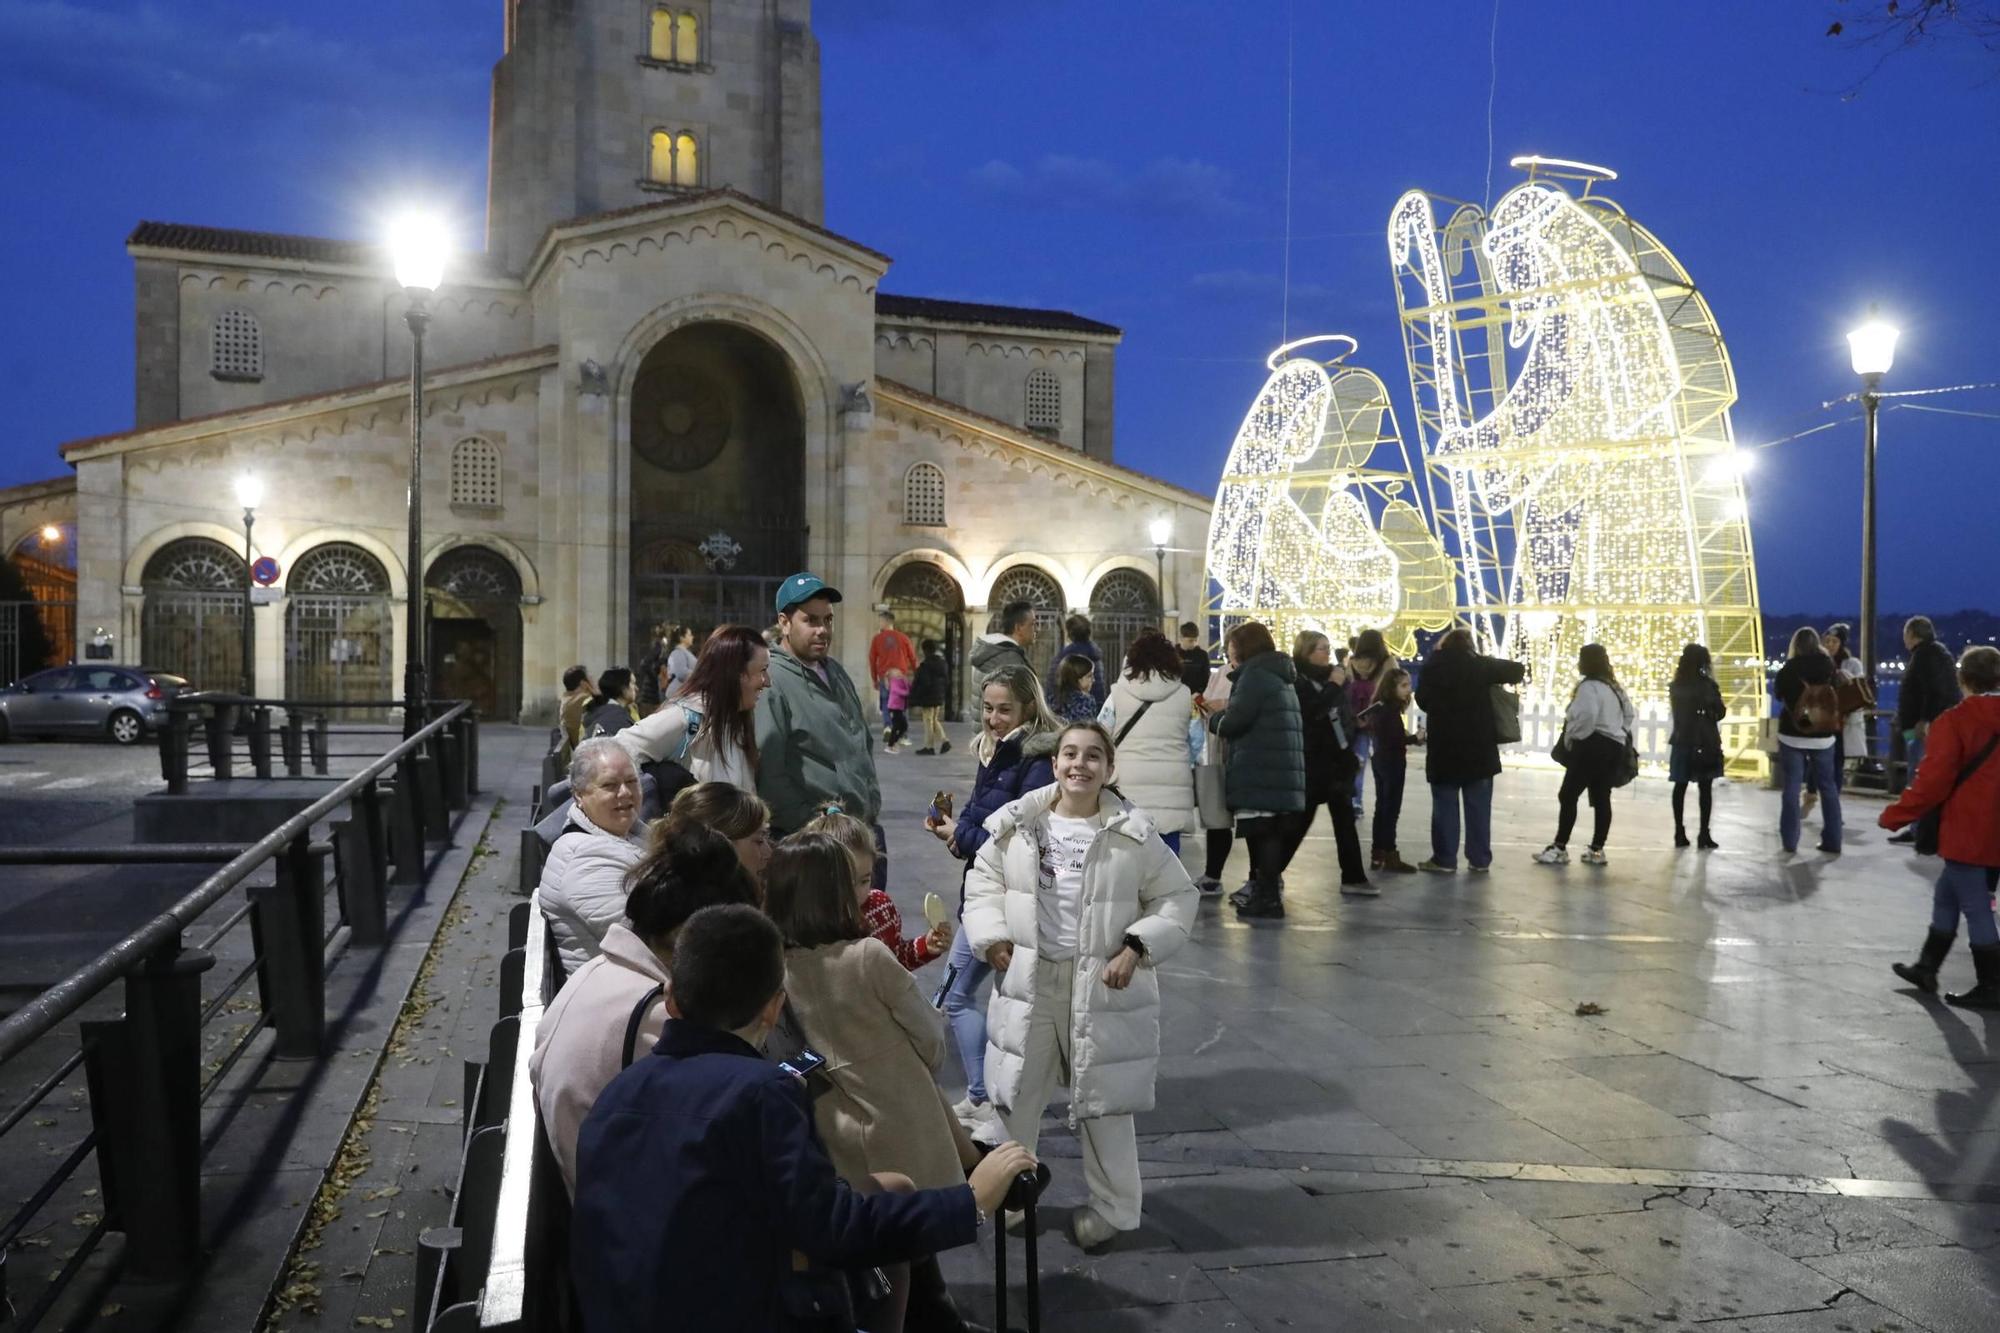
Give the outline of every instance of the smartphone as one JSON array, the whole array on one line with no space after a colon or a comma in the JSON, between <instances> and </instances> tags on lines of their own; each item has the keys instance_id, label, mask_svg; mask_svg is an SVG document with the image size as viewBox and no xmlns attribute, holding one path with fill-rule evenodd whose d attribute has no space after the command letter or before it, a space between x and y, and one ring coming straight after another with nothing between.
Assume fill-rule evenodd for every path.
<instances>
[{"instance_id":1,"label":"smartphone","mask_svg":"<svg viewBox=\"0 0 2000 1333\"><path fill-rule=\"evenodd\" d=\"M813 1074L820 1072L826 1064L825 1057L808 1047L802 1047L791 1059L779 1062L779 1068L803 1080L809 1080Z\"/></svg>"}]
</instances>

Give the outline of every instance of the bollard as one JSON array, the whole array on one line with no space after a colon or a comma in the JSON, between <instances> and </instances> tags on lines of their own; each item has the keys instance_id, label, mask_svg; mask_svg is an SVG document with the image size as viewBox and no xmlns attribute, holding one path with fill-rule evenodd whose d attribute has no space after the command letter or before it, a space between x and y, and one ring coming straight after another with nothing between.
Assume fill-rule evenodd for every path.
<instances>
[{"instance_id":1,"label":"bollard","mask_svg":"<svg viewBox=\"0 0 2000 1333\"><path fill-rule=\"evenodd\" d=\"M362 830L377 883L381 886L386 901L390 862L387 819L383 807L383 785L380 781L366 785L357 792L352 804L353 817Z\"/></svg>"},{"instance_id":2,"label":"bollard","mask_svg":"<svg viewBox=\"0 0 2000 1333\"><path fill-rule=\"evenodd\" d=\"M479 727L477 718L469 712L462 721L465 737L465 748L466 790L470 796L477 796L482 790L480 783L479 740Z\"/></svg>"},{"instance_id":3,"label":"bollard","mask_svg":"<svg viewBox=\"0 0 2000 1333\"><path fill-rule=\"evenodd\" d=\"M253 772L258 779L272 778L271 733L271 719L269 706L259 704L251 710L249 720L249 748Z\"/></svg>"},{"instance_id":4,"label":"bollard","mask_svg":"<svg viewBox=\"0 0 2000 1333\"><path fill-rule=\"evenodd\" d=\"M202 950L183 950L177 937L126 975L124 1017L107 1021L85 1021L79 1026L86 1049L85 1066L106 1219L125 1236L123 1262L127 1275L142 1282L181 1281L203 1261L200 1196L201 975L215 964L213 956Z\"/></svg>"},{"instance_id":5,"label":"bollard","mask_svg":"<svg viewBox=\"0 0 2000 1333\"><path fill-rule=\"evenodd\" d=\"M398 762L397 778L390 788L391 843L395 862L395 883L413 885L422 883L426 860L416 767L412 758L408 757Z\"/></svg>"},{"instance_id":6,"label":"bollard","mask_svg":"<svg viewBox=\"0 0 2000 1333\"><path fill-rule=\"evenodd\" d=\"M322 712L314 716L310 739L313 773L318 776L326 776L329 772L329 731L327 715Z\"/></svg>"},{"instance_id":7,"label":"bollard","mask_svg":"<svg viewBox=\"0 0 2000 1333\"><path fill-rule=\"evenodd\" d=\"M232 745L231 737L234 725L234 705L215 704L204 719L206 744L214 778L225 780L231 779Z\"/></svg>"},{"instance_id":8,"label":"bollard","mask_svg":"<svg viewBox=\"0 0 2000 1333\"><path fill-rule=\"evenodd\" d=\"M436 842L442 845L449 842L450 818L445 801L439 762L435 755L428 753L418 753L413 757L423 839L427 842Z\"/></svg>"},{"instance_id":9,"label":"bollard","mask_svg":"<svg viewBox=\"0 0 2000 1333\"><path fill-rule=\"evenodd\" d=\"M520 830L520 845L518 891L524 896L532 894L537 889L547 854L547 849L542 842L540 835L533 827Z\"/></svg>"},{"instance_id":10,"label":"bollard","mask_svg":"<svg viewBox=\"0 0 2000 1333\"><path fill-rule=\"evenodd\" d=\"M332 823L331 828L343 919L349 925L352 943L358 946L375 947L385 943L387 930L386 896L372 849L368 844L366 828L359 818Z\"/></svg>"},{"instance_id":11,"label":"bollard","mask_svg":"<svg viewBox=\"0 0 2000 1333\"><path fill-rule=\"evenodd\" d=\"M169 795L186 795L188 788L189 747L191 736L191 717L188 709L170 703L167 724L161 728L159 739L163 780Z\"/></svg>"},{"instance_id":12,"label":"bollard","mask_svg":"<svg viewBox=\"0 0 2000 1333\"><path fill-rule=\"evenodd\" d=\"M278 875L273 885L250 886L252 938L259 958L258 977L264 1015L275 1031L274 1059L312 1059L320 1055L325 1025L324 948L324 863L303 834L289 843L274 861Z\"/></svg>"},{"instance_id":13,"label":"bollard","mask_svg":"<svg viewBox=\"0 0 2000 1333\"><path fill-rule=\"evenodd\" d=\"M438 1328L437 1318L456 1302L456 1285L450 1282L450 1257L462 1246L463 1234L459 1227L426 1227L419 1235L417 1243L415 1293L416 1309L415 1330L434 1330ZM447 1284L441 1291L439 1283L442 1276Z\"/></svg>"},{"instance_id":14,"label":"bollard","mask_svg":"<svg viewBox=\"0 0 2000 1333\"><path fill-rule=\"evenodd\" d=\"M282 755L288 777L303 776L304 754L304 717L297 709L288 707L284 726L281 736Z\"/></svg>"},{"instance_id":15,"label":"bollard","mask_svg":"<svg viewBox=\"0 0 2000 1333\"><path fill-rule=\"evenodd\" d=\"M435 738L442 799L448 811L461 812L467 809L469 804L464 787L462 736L455 723L446 725Z\"/></svg>"},{"instance_id":16,"label":"bollard","mask_svg":"<svg viewBox=\"0 0 2000 1333\"><path fill-rule=\"evenodd\" d=\"M516 1016L522 1011L524 1001L526 946L508 949L501 959L499 974L500 991L498 1012L501 1018Z\"/></svg>"}]
</instances>

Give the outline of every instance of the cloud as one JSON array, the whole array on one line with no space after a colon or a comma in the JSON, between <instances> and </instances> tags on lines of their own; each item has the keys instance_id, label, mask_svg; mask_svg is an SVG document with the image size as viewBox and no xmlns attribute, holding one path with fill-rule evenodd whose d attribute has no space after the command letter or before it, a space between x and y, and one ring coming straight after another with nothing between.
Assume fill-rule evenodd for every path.
<instances>
[{"instance_id":1,"label":"cloud","mask_svg":"<svg viewBox=\"0 0 2000 1333\"><path fill-rule=\"evenodd\" d=\"M976 191L1028 207L1053 210L1100 211L1163 217L1233 218L1249 212L1248 206L1234 197L1230 174L1219 166L1197 159L1161 157L1133 170L1101 159L1049 153L1024 166L994 158L966 173L965 182Z\"/></svg>"}]
</instances>

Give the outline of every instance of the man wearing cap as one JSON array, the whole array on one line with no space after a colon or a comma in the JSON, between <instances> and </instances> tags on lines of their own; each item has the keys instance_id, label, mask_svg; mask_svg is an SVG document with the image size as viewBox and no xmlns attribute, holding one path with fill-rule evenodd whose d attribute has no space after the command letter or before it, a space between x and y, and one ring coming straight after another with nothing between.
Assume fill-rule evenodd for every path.
<instances>
[{"instance_id":1,"label":"man wearing cap","mask_svg":"<svg viewBox=\"0 0 2000 1333\"><path fill-rule=\"evenodd\" d=\"M878 849L884 845L879 823L880 795L874 764L874 733L848 672L829 654L835 607L842 595L811 573L801 572L783 581L776 595L777 639L770 663L771 684L756 707L756 735L759 754L758 792L771 809L774 834L781 836L798 830L833 804L874 827ZM886 877L884 857L877 857L877 888Z\"/></svg>"}]
</instances>

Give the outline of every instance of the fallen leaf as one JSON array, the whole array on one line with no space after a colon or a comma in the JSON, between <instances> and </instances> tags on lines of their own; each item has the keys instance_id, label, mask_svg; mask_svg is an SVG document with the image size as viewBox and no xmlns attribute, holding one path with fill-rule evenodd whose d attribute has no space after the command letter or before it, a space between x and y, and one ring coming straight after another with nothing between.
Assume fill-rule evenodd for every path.
<instances>
[{"instance_id":1,"label":"fallen leaf","mask_svg":"<svg viewBox=\"0 0 2000 1333\"><path fill-rule=\"evenodd\" d=\"M392 1318L385 1316L364 1316L355 1316L354 1322L356 1325L376 1328L392 1329L396 1326Z\"/></svg>"},{"instance_id":2,"label":"fallen leaf","mask_svg":"<svg viewBox=\"0 0 2000 1333\"><path fill-rule=\"evenodd\" d=\"M107 1318L115 1316L121 1313L124 1307L119 1303L108 1303L100 1308L100 1317Z\"/></svg>"},{"instance_id":3,"label":"fallen leaf","mask_svg":"<svg viewBox=\"0 0 2000 1333\"><path fill-rule=\"evenodd\" d=\"M1596 1002L1587 1001L1578 1003L1573 1013L1578 1016L1596 1016L1604 1014L1608 1011Z\"/></svg>"}]
</instances>

